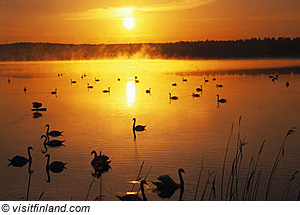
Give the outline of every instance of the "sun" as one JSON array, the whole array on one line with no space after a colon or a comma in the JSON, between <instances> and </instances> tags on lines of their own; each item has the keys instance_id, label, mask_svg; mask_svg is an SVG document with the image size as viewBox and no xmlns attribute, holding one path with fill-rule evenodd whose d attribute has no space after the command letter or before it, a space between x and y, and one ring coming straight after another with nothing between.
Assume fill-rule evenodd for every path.
<instances>
[{"instance_id":1,"label":"sun","mask_svg":"<svg viewBox=\"0 0 300 215\"><path fill-rule=\"evenodd\" d=\"M124 19L123 23L124 27L128 29L131 29L135 27L135 19L133 18L124 18L123 21Z\"/></svg>"}]
</instances>

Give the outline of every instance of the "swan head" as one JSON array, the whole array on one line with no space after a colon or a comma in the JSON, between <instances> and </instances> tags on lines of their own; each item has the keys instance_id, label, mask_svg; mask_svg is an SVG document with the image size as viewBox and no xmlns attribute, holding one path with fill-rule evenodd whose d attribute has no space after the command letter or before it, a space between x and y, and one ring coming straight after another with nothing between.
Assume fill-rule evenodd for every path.
<instances>
[{"instance_id":1,"label":"swan head","mask_svg":"<svg viewBox=\"0 0 300 215\"><path fill-rule=\"evenodd\" d=\"M93 150L90 155L95 154L97 154L95 150Z\"/></svg>"},{"instance_id":2,"label":"swan head","mask_svg":"<svg viewBox=\"0 0 300 215\"><path fill-rule=\"evenodd\" d=\"M216 96L219 97L218 93Z\"/></svg>"},{"instance_id":3,"label":"swan head","mask_svg":"<svg viewBox=\"0 0 300 215\"><path fill-rule=\"evenodd\" d=\"M49 124L46 124L45 127L49 127Z\"/></svg>"},{"instance_id":4,"label":"swan head","mask_svg":"<svg viewBox=\"0 0 300 215\"><path fill-rule=\"evenodd\" d=\"M133 121L136 121L136 118L133 118Z\"/></svg>"},{"instance_id":5,"label":"swan head","mask_svg":"<svg viewBox=\"0 0 300 215\"><path fill-rule=\"evenodd\" d=\"M142 179L141 184L145 184L148 185L148 184L144 179L143 181Z\"/></svg>"},{"instance_id":6,"label":"swan head","mask_svg":"<svg viewBox=\"0 0 300 215\"><path fill-rule=\"evenodd\" d=\"M33 150L33 147L29 146L31 147L28 147L28 150Z\"/></svg>"},{"instance_id":7,"label":"swan head","mask_svg":"<svg viewBox=\"0 0 300 215\"><path fill-rule=\"evenodd\" d=\"M177 171L180 173L185 173L184 169L181 168Z\"/></svg>"},{"instance_id":8,"label":"swan head","mask_svg":"<svg viewBox=\"0 0 300 215\"><path fill-rule=\"evenodd\" d=\"M47 136L46 135L42 135L41 138L42 140L42 138L46 138L47 140Z\"/></svg>"}]
</instances>

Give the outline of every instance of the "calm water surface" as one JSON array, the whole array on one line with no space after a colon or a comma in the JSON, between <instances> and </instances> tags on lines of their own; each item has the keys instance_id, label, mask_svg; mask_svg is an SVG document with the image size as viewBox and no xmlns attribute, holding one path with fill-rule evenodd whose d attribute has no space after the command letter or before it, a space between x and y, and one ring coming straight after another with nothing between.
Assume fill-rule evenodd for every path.
<instances>
[{"instance_id":1,"label":"calm water surface","mask_svg":"<svg viewBox=\"0 0 300 215\"><path fill-rule=\"evenodd\" d=\"M289 67L300 67L300 60L286 60L191 61L150 61L146 60L132 61L102 61L38 62L0 63L0 146L0 200L18 200L26 197L28 179L27 166L22 168L7 167L8 159L18 155L27 156L27 146L33 146L33 171L29 199L36 201L44 190L43 200L85 200L92 178L91 150L101 151L110 157L112 170L103 175L102 190L105 200L118 200L115 195L123 195L133 187L128 181L136 179L141 163L145 161L141 176L145 176L152 166L147 181L155 181L159 175L168 174L179 183L177 172L178 168L185 168L185 185L184 200L193 200L201 162L204 157L204 166L198 199L201 197L209 171L215 171L217 175L217 197L220 186L220 180L224 155L232 123L236 123L229 151L226 180L235 150L238 125L238 119L242 114L241 134L248 144L244 148L241 178L245 177L250 158L256 156L262 141L266 139L260 165L263 170L259 200L263 200L267 179L281 143L287 131L293 127L299 127L300 111L300 71ZM270 199L275 200L280 199L289 179L295 170L300 170L300 136L298 131L289 137L284 155L275 176ZM46 132L46 123L50 124L50 129L63 130L64 136L56 139L66 140L63 148L47 148L52 161L57 160L67 162L67 169L59 174L51 174L51 183L46 183L47 175L45 169L46 159L42 153L44 141L39 138ZM42 102L47 109L40 118L33 118L31 107L34 101ZM137 118L137 123L147 125L147 131L137 133L135 142L132 131L132 117ZM296 200L300 188L299 178L295 179L288 199ZM89 195L89 200L94 200L99 194L99 179L95 179ZM150 183L145 192L149 200L161 200L153 190L154 186ZM202 84L203 92L200 98L194 98L190 95ZM216 94L228 99L228 103L217 105ZM269 73L279 73L279 80L274 82L269 79ZM168 93L178 96L179 100L170 102ZM178 200L179 190L171 198L166 200ZM110 95L101 92L109 87L112 89ZM216 88L216 83L223 84L223 88ZM57 97L50 93L57 88ZM144 93L147 88L151 88L151 94ZM134 76L138 76L139 84L134 81ZM95 87L87 90L87 83ZM26 84L28 90L25 95L23 89ZM71 84L70 79L76 80L77 84ZM86 78L80 79L81 74L86 74ZM285 86L286 80L290 83L290 87ZM63 73L63 77L58 77L57 73ZM182 82L182 77L186 78L188 82ZM210 80L204 84L204 77ZM100 82L95 82L95 77L99 78ZM9 77L12 83L6 82ZM217 81L212 81L213 76ZM176 82L177 86L171 86Z\"/></svg>"}]
</instances>

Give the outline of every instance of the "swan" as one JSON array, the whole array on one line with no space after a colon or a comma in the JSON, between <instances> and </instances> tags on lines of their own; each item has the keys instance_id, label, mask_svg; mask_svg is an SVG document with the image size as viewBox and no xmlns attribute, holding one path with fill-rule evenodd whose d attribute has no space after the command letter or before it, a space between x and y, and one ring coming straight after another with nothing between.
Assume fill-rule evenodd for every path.
<instances>
[{"instance_id":1,"label":"swan","mask_svg":"<svg viewBox=\"0 0 300 215\"><path fill-rule=\"evenodd\" d=\"M204 81L207 82L208 82L210 81L205 78L207 77L204 77Z\"/></svg>"},{"instance_id":2,"label":"swan","mask_svg":"<svg viewBox=\"0 0 300 215\"><path fill-rule=\"evenodd\" d=\"M136 194L128 194L124 196L118 196L117 194L117 198L118 198L122 201L147 201L146 194L145 196L144 186L145 184L148 185L146 181L144 180L143 179L140 183L140 189L142 194L142 198L141 198Z\"/></svg>"},{"instance_id":3,"label":"swan","mask_svg":"<svg viewBox=\"0 0 300 215\"><path fill-rule=\"evenodd\" d=\"M286 87L289 87L289 82L287 80L286 85Z\"/></svg>"},{"instance_id":4,"label":"swan","mask_svg":"<svg viewBox=\"0 0 300 215\"><path fill-rule=\"evenodd\" d=\"M177 86L177 83L173 83L172 86Z\"/></svg>"},{"instance_id":5,"label":"swan","mask_svg":"<svg viewBox=\"0 0 300 215\"><path fill-rule=\"evenodd\" d=\"M193 97L200 97L200 95L198 94L193 93L192 96Z\"/></svg>"},{"instance_id":6,"label":"swan","mask_svg":"<svg viewBox=\"0 0 300 215\"><path fill-rule=\"evenodd\" d=\"M157 178L160 182L151 182L156 186L156 190L160 193L158 195L163 198L170 198L179 187L181 189L179 200L181 200L183 195L184 189L184 181L182 175L182 173L186 173L185 172L181 167L179 170L178 168L178 173L180 181L180 184L176 183L169 175L162 175Z\"/></svg>"},{"instance_id":7,"label":"swan","mask_svg":"<svg viewBox=\"0 0 300 215\"><path fill-rule=\"evenodd\" d=\"M38 108L42 107L42 103L38 102L32 102L33 108Z\"/></svg>"},{"instance_id":8,"label":"swan","mask_svg":"<svg viewBox=\"0 0 300 215\"><path fill-rule=\"evenodd\" d=\"M109 171L111 168L110 164L111 162L110 160L109 162L109 157L103 154L102 156L101 151L99 156L97 156L97 154L95 150L94 149L91 153L92 156L94 153L94 157L92 161L91 160L91 165L94 169L95 173L92 173L92 175L97 177L98 178L104 173Z\"/></svg>"},{"instance_id":9,"label":"swan","mask_svg":"<svg viewBox=\"0 0 300 215\"><path fill-rule=\"evenodd\" d=\"M51 92L51 94L56 95L57 93L57 89L55 89L55 90Z\"/></svg>"},{"instance_id":10,"label":"swan","mask_svg":"<svg viewBox=\"0 0 300 215\"><path fill-rule=\"evenodd\" d=\"M22 156L16 156L11 159L7 159L11 162L7 165L9 166L11 165L15 167L22 167L28 163L29 161L29 164L32 160L32 159L31 155L30 150L34 150L33 149L31 146L27 148L28 154L28 159Z\"/></svg>"},{"instance_id":11,"label":"swan","mask_svg":"<svg viewBox=\"0 0 300 215\"><path fill-rule=\"evenodd\" d=\"M117 81L120 81L122 79L118 78Z\"/></svg>"},{"instance_id":12,"label":"swan","mask_svg":"<svg viewBox=\"0 0 300 215\"><path fill-rule=\"evenodd\" d=\"M171 93L169 93L169 99L174 100L178 100L178 97L176 96L171 96Z\"/></svg>"},{"instance_id":13,"label":"swan","mask_svg":"<svg viewBox=\"0 0 300 215\"><path fill-rule=\"evenodd\" d=\"M145 126L141 125L135 125L136 123L136 118L133 118L134 123L133 124L133 131L143 131L147 129L145 129L146 125Z\"/></svg>"},{"instance_id":14,"label":"swan","mask_svg":"<svg viewBox=\"0 0 300 215\"><path fill-rule=\"evenodd\" d=\"M149 94L151 93L151 89L150 87L147 91L146 89L146 93Z\"/></svg>"},{"instance_id":15,"label":"swan","mask_svg":"<svg viewBox=\"0 0 300 215\"><path fill-rule=\"evenodd\" d=\"M197 93L198 92L202 92L202 85L200 85L200 88L196 88Z\"/></svg>"},{"instance_id":16,"label":"swan","mask_svg":"<svg viewBox=\"0 0 300 215\"><path fill-rule=\"evenodd\" d=\"M77 83L74 79L74 82L71 78L71 84L73 84Z\"/></svg>"},{"instance_id":17,"label":"swan","mask_svg":"<svg viewBox=\"0 0 300 215\"><path fill-rule=\"evenodd\" d=\"M226 103L227 101L227 99L226 99L221 98L220 100L219 95L217 95L217 102L220 103Z\"/></svg>"},{"instance_id":18,"label":"swan","mask_svg":"<svg viewBox=\"0 0 300 215\"><path fill-rule=\"evenodd\" d=\"M8 77L8 85L9 83L10 85L11 81Z\"/></svg>"},{"instance_id":19,"label":"swan","mask_svg":"<svg viewBox=\"0 0 300 215\"><path fill-rule=\"evenodd\" d=\"M83 75L81 75L81 79L83 80Z\"/></svg>"},{"instance_id":20,"label":"swan","mask_svg":"<svg viewBox=\"0 0 300 215\"><path fill-rule=\"evenodd\" d=\"M53 130L49 132L49 124L46 124L45 128L46 126L47 128L46 135L48 136L55 137L62 136L63 131L61 131Z\"/></svg>"},{"instance_id":21,"label":"swan","mask_svg":"<svg viewBox=\"0 0 300 215\"><path fill-rule=\"evenodd\" d=\"M87 83L87 88L90 89L94 87L88 84L90 83Z\"/></svg>"},{"instance_id":22,"label":"swan","mask_svg":"<svg viewBox=\"0 0 300 215\"><path fill-rule=\"evenodd\" d=\"M49 165L50 161L50 156L51 155L47 154L44 156L47 157L47 161L46 168L47 171L52 171L54 173L59 173L63 171L65 169L66 169L65 165L68 164L60 161L54 161L50 164Z\"/></svg>"},{"instance_id":23,"label":"swan","mask_svg":"<svg viewBox=\"0 0 300 215\"><path fill-rule=\"evenodd\" d=\"M103 93L110 93L110 88L109 86L107 90L103 90Z\"/></svg>"},{"instance_id":24,"label":"swan","mask_svg":"<svg viewBox=\"0 0 300 215\"><path fill-rule=\"evenodd\" d=\"M99 82L100 80L95 77L95 82Z\"/></svg>"},{"instance_id":25,"label":"swan","mask_svg":"<svg viewBox=\"0 0 300 215\"><path fill-rule=\"evenodd\" d=\"M41 137L42 138L40 139L45 138L45 140L43 144L45 148L45 151L42 151L42 152L44 155L47 151L47 146L53 147L66 146L63 144L65 141L66 140L60 141L62 140L51 140L50 142L50 139L49 141L47 137L46 135L42 135ZM46 141L48 140L48 142Z\"/></svg>"},{"instance_id":26,"label":"swan","mask_svg":"<svg viewBox=\"0 0 300 215\"><path fill-rule=\"evenodd\" d=\"M224 86L221 84L216 84L217 89L218 88L222 88Z\"/></svg>"},{"instance_id":27,"label":"swan","mask_svg":"<svg viewBox=\"0 0 300 215\"><path fill-rule=\"evenodd\" d=\"M26 95L27 89L27 88L28 87L24 86L24 91Z\"/></svg>"},{"instance_id":28,"label":"swan","mask_svg":"<svg viewBox=\"0 0 300 215\"><path fill-rule=\"evenodd\" d=\"M187 79L183 77L182 76L182 81L185 82L187 81Z\"/></svg>"},{"instance_id":29,"label":"swan","mask_svg":"<svg viewBox=\"0 0 300 215\"><path fill-rule=\"evenodd\" d=\"M217 79L215 78L211 79L214 81Z\"/></svg>"}]
</instances>

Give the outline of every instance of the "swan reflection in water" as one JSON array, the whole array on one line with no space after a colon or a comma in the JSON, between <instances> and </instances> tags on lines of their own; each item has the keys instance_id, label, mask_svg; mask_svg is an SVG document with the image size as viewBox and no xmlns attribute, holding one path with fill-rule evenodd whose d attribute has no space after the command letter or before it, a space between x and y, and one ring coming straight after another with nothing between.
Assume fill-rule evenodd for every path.
<instances>
[{"instance_id":1,"label":"swan reflection in water","mask_svg":"<svg viewBox=\"0 0 300 215\"><path fill-rule=\"evenodd\" d=\"M42 117L42 113L38 112L34 112L33 115L34 120L35 119L41 117Z\"/></svg>"},{"instance_id":2,"label":"swan reflection in water","mask_svg":"<svg viewBox=\"0 0 300 215\"><path fill-rule=\"evenodd\" d=\"M48 184L51 180L50 175L50 171L54 173L60 173L65 169L67 168L65 166L67 163L59 161L54 161L50 163L50 156L51 155L47 154L46 153L45 158L47 158L46 168L44 169L46 169L47 177L47 182Z\"/></svg>"},{"instance_id":3,"label":"swan reflection in water","mask_svg":"<svg viewBox=\"0 0 300 215\"><path fill-rule=\"evenodd\" d=\"M162 175L157 178L160 181L158 182L152 182L156 187L155 192L158 192L158 196L162 198L171 198L177 189L180 188L180 192L179 201L181 201L183 196L184 188L184 181L182 175L182 173L186 173L185 172L181 167L179 170L178 168L178 173L180 181L180 184L176 183L169 175Z\"/></svg>"}]
</instances>

